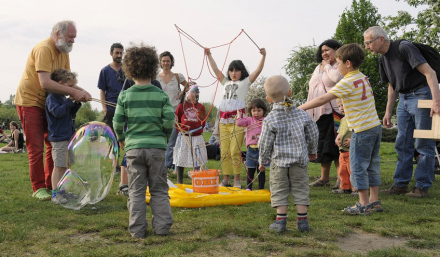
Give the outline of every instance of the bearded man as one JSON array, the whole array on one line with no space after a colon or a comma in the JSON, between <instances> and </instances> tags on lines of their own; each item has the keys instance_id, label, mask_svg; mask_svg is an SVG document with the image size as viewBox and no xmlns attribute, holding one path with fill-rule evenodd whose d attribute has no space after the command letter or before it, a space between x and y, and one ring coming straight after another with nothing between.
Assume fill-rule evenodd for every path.
<instances>
[{"instance_id":1,"label":"bearded man","mask_svg":"<svg viewBox=\"0 0 440 257\"><path fill-rule=\"evenodd\" d=\"M52 146L47 138L48 132L45 111L45 104L47 92L69 95L73 97L76 101L91 101L91 96L88 92L77 86L67 87L51 80L51 73L57 69L65 69L70 70L70 64L69 53L72 49L77 33L76 27L74 21L60 21L53 28L50 37L37 44L32 50L27 60L24 73L18 86L14 101L19 115L26 138L26 145L28 150L29 164L29 169L33 192L32 196L40 200L47 200L51 199L51 176L53 168L52 151ZM46 152L44 149L44 142L46 145Z\"/></svg>"}]
</instances>

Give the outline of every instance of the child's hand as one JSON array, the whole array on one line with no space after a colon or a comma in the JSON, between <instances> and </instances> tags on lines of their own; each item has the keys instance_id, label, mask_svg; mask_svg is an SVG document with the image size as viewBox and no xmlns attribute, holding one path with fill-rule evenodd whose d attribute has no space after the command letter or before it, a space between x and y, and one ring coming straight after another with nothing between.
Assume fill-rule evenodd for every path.
<instances>
[{"instance_id":1,"label":"child's hand","mask_svg":"<svg viewBox=\"0 0 440 257\"><path fill-rule=\"evenodd\" d=\"M339 147L341 146L341 142L340 139L339 134L338 134L335 140L336 145Z\"/></svg>"},{"instance_id":2,"label":"child's hand","mask_svg":"<svg viewBox=\"0 0 440 257\"><path fill-rule=\"evenodd\" d=\"M309 160L312 161L317 159L317 153L313 154L309 154L308 157L309 155Z\"/></svg>"},{"instance_id":3,"label":"child's hand","mask_svg":"<svg viewBox=\"0 0 440 257\"><path fill-rule=\"evenodd\" d=\"M205 54L207 55L211 55L210 49L208 48L204 48Z\"/></svg>"},{"instance_id":4,"label":"child's hand","mask_svg":"<svg viewBox=\"0 0 440 257\"><path fill-rule=\"evenodd\" d=\"M261 55L266 56L266 52L265 48L261 48L260 50L260 54L263 54Z\"/></svg>"},{"instance_id":5,"label":"child's hand","mask_svg":"<svg viewBox=\"0 0 440 257\"><path fill-rule=\"evenodd\" d=\"M259 164L259 170L263 172L265 171L265 166L263 164Z\"/></svg>"},{"instance_id":6,"label":"child's hand","mask_svg":"<svg viewBox=\"0 0 440 257\"><path fill-rule=\"evenodd\" d=\"M344 147L348 147L346 148L350 147L351 139L352 138L346 138L344 141L344 145L343 143Z\"/></svg>"},{"instance_id":7,"label":"child's hand","mask_svg":"<svg viewBox=\"0 0 440 257\"><path fill-rule=\"evenodd\" d=\"M241 118L242 114L241 110L237 110L237 118Z\"/></svg>"}]
</instances>

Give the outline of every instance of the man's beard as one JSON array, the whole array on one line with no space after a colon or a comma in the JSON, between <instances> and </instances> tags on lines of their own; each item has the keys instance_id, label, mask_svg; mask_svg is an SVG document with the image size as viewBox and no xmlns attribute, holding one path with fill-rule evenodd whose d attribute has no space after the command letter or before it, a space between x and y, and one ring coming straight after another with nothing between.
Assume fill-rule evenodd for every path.
<instances>
[{"instance_id":1,"label":"man's beard","mask_svg":"<svg viewBox=\"0 0 440 257\"><path fill-rule=\"evenodd\" d=\"M71 52L71 51L73 47L73 43L69 42L69 43L65 40L64 36L63 36L59 38L59 39L55 44L55 45L59 51L63 53L67 53Z\"/></svg>"},{"instance_id":2,"label":"man's beard","mask_svg":"<svg viewBox=\"0 0 440 257\"><path fill-rule=\"evenodd\" d=\"M117 63L121 63L122 62L122 58L118 57L117 58L113 58L113 61Z\"/></svg>"}]
</instances>

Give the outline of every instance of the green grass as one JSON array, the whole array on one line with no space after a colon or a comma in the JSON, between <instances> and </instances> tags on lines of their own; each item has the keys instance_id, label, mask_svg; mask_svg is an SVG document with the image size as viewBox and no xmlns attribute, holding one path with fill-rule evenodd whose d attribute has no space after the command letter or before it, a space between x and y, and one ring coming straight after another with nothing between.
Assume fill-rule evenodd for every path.
<instances>
[{"instance_id":1,"label":"green grass","mask_svg":"<svg viewBox=\"0 0 440 257\"><path fill-rule=\"evenodd\" d=\"M338 244L338 240L350 237L352 233L367 233L391 239L397 237L406 239L404 246L379 249L365 251L365 256L440 256L440 220L439 201L440 197L438 175L430 192L431 197L423 199L411 199L404 196L380 196L385 212L366 216L349 216L341 214L341 209L356 202L357 198L347 195L334 195L329 188L311 188L310 194L311 204L308 214L313 231L309 233L300 233L295 229L296 212L293 206L288 207L288 232L280 235L269 231L268 227L273 221L276 215L269 203L258 203L241 206L223 206L191 209L179 208L172 208L174 223L168 236L156 236L149 227L147 239L132 239L127 230L128 214L125 197L115 195L120 178L116 176L110 193L104 200L92 206L88 205L78 211L69 210L48 202L39 202L31 197L32 193L28 170L27 154L0 154L0 180L2 184L0 188L0 256L360 256L357 252L342 251ZM382 143L381 154L382 189L391 186L396 160L396 155L392 143ZM311 163L309 167L310 181L314 180L320 173L320 165ZM218 168L220 162L210 161L207 167ZM331 172L332 184L337 179L334 168ZM148 207L147 218L151 226L151 212ZM176 176L171 174L170 179L175 182ZM190 178L185 178L184 183L190 183ZM242 180L244 185L245 175L243 171Z\"/></svg>"}]
</instances>

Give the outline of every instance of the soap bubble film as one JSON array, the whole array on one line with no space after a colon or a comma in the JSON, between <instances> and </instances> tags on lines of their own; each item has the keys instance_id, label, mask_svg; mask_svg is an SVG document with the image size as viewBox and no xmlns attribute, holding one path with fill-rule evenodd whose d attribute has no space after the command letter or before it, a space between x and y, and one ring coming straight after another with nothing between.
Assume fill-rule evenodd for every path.
<instances>
[{"instance_id":1,"label":"soap bubble film","mask_svg":"<svg viewBox=\"0 0 440 257\"><path fill-rule=\"evenodd\" d=\"M87 204L94 204L104 199L110 190L113 181L114 171L118 154L118 147L117 140L110 127L104 123L95 121L86 124L79 129L72 138L68 147L68 162L69 168L59 183L58 186L63 195L68 199L67 203L61 205L67 208L78 210Z\"/></svg>"}]
</instances>

